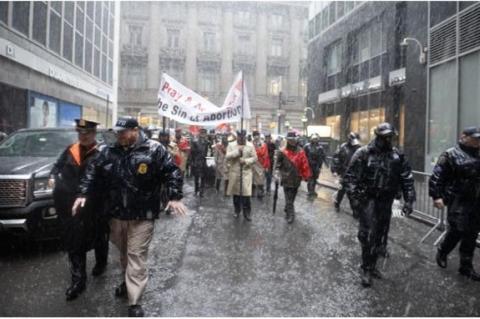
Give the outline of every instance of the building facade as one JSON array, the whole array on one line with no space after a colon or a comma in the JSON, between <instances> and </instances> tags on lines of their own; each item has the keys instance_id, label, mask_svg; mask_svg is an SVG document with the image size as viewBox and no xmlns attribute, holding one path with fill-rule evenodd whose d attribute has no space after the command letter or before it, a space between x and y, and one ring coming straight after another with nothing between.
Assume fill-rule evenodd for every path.
<instances>
[{"instance_id":1,"label":"building facade","mask_svg":"<svg viewBox=\"0 0 480 319\"><path fill-rule=\"evenodd\" d=\"M246 126L276 133L280 115L281 132L285 131L287 126L302 129L302 118L305 106L306 82L305 68L306 64L307 19L308 9L307 4L296 2L122 2L120 49L121 53L119 93L119 113L139 117L143 125L160 124L156 102L161 73L165 72L216 104L221 105L237 73L243 69L252 109L252 119Z\"/></svg>"},{"instance_id":2,"label":"building facade","mask_svg":"<svg viewBox=\"0 0 480 319\"><path fill-rule=\"evenodd\" d=\"M372 137L375 126L384 121L392 122L399 130L398 144L405 151L415 170L430 171L440 152L454 144L463 126L480 124L478 53L480 46L479 2L349 2L338 1L332 2L312 3L309 13L308 103L315 111L316 118L310 122L331 126L333 147L344 140L349 131L359 132L363 142L368 142Z\"/></svg>"},{"instance_id":3,"label":"building facade","mask_svg":"<svg viewBox=\"0 0 480 319\"><path fill-rule=\"evenodd\" d=\"M23 127L41 127L72 126L74 118L81 117L98 122L105 126L111 125L112 119L116 111L116 101L118 45L115 45L119 30L119 10L117 2L95 1L56 1L52 2L36 1L1 1L0 6L0 80L0 131L10 132Z\"/></svg>"}]
</instances>

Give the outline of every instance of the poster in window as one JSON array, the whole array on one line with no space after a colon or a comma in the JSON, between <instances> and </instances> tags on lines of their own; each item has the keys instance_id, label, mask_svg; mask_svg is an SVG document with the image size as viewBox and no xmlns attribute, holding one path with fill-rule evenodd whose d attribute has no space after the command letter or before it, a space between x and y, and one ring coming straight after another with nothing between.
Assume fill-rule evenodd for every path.
<instances>
[{"instance_id":1,"label":"poster in window","mask_svg":"<svg viewBox=\"0 0 480 319\"><path fill-rule=\"evenodd\" d=\"M43 97L34 95L30 100L30 109L29 113L30 123L29 128L56 127L57 121L57 104L55 101L47 99Z\"/></svg>"},{"instance_id":2,"label":"poster in window","mask_svg":"<svg viewBox=\"0 0 480 319\"><path fill-rule=\"evenodd\" d=\"M59 126L62 127L71 127L75 126L75 119L81 118L81 106L79 105L73 104L66 102L61 101L59 105Z\"/></svg>"}]
</instances>

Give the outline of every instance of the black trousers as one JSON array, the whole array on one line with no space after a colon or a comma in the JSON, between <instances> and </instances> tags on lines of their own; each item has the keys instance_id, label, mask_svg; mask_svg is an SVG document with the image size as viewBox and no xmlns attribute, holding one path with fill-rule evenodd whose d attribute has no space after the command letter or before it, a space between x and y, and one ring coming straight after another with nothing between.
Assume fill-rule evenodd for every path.
<instances>
[{"instance_id":1,"label":"black trousers","mask_svg":"<svg viewBox=\"0 0 480 319\"><path fill-rule=\"evenodd\" d=\"M476 245L476 241L478 234L478 230L461 231L457 228L455 224L451 223L444 239L440 245L439 249L442 254L447 255L454 249L460 241L459 253L460 251L460 266L466 268L473 268L472 262Z\"/></svg>"},{"instance_id":2,"label":"black trousers","mask_svg":"<svg viewBox=\"0 0 480 319\"><path fill-rule=\"evenodd\" d=\"M244 196L234 195L233 198L235 213L239 213L243 211L244 214L250 214L251 210L251 205L250 196Z\"/></svg>"},{"instance_id":3,"label":"black trousers","mask_svg":"<svg viewBox=\"0 0 480 319\"><path fill-rule=\"evenodd\" d=\"M87 277L86 274L86 268L87 250L83 248L68 250L68 255L72 280L72 284L79 283L85 283ZM96 263L101 266L105 266L107 263L109 247L109 229L108 222L103 221L97 225L98 229L97 230L98 235L93 243L95 255Z\"/></svg>"},{"instance_id":4,"label":"black trousers","mask_svg":"<svg viewBox=\"0 0 480 319\"><path fill-rule=\"evenodd\" d=\"M284 186L283 189L284 189L285 203L285 211L288 217L289 216L295 213L294 202L297 194L298 192L298 188L300 187L290 187Z\"/></svg>"},{"instance_id":5,"label":"black trousers","mask_svg":"<svg viewBox=\"0 0 480 319\"><path fill-rule=\"evenodd\" d=\"M196 174L194 175L195 193L199 192L203 193L206 187L206 182L204 174L203 173L201 174Z\"/></svg>"},{"instance_id":6,"label":"black trousers","mask_svg":"<svg viewBox=\"0 0 480 319\"><path fill-rule=\"evenodd\" d=\"M391 218L392 212L393 197L389 198L384 198L380 199L376 198L369 198L363 206L359 208L360 209L358 238L361 244L362 256L362 269L367 270L371 270L375 269L379 253L382 248L386 246Z\"/></svg>"},{"instance_id":7,"label":"black trousers","mask_svg":"<svg viewBox=\"0 0 480 319\"><path fill-rule=\"evenodd\" d=\"M313 173L312 171L312 176L308 179L307 184L307 190L309 195L311 195L315 193L316 184L320 173L320 171L314 171Z\"/></svg>"},{"instance_id":8,"label":"black trousers","mask_svg":"<svg viewBox=\"0 0 480 319\"><path fill-rule=\"evenodd\" d=\"M267 170L265 173L266 181L265 188L266 186L266 192L269 193L271 192L271 188L272 178L273 174L271 170Z\"/></svg>"}]
</instances>

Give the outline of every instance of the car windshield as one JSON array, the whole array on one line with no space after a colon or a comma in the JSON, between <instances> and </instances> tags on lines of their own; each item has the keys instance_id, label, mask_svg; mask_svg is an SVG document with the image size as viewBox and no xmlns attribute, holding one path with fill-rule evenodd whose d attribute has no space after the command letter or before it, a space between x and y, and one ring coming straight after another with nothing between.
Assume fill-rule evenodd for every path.
<instances>
[{"instance_id":1,"label":"car windshield","mask_svg":"<svg viewBox=\"0 0 480 319\"><path fill-rule=\"evenodd\" d=\"M74 131L30 131L18 132L11 135L5 141L0 144L0 156L21 156L44 157L56 157L70 144L76 141L77 137L77 133Z\"/></svg>"}]
</instances>

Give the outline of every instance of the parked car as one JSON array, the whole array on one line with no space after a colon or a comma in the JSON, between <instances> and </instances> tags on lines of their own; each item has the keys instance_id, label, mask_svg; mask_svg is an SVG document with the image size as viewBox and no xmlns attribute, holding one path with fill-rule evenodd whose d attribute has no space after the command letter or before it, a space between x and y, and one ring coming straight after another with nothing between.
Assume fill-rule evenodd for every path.
<instances>
[{"instance_id":1,"label":"parked car","mask_svg":"<svg viewBox=\"0 0 480 319\"><path fill-rule=\"evenodd\" d=\"M48 184L49 173L57 158L66 147L77 140L77 133L74 128L44 128L42 129L22 129L13 133L4 141L0 145L0 232L6 232L31 236L35 238L54 238L59 236L58 216L54 207L52 191ZM115 141L113 132L104 130L100 130L97 137L98 141L109 144Z\"/></svg>"}]
</instances>

